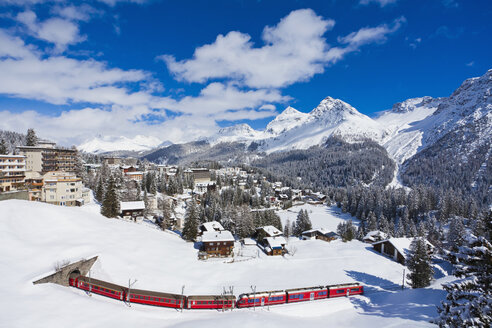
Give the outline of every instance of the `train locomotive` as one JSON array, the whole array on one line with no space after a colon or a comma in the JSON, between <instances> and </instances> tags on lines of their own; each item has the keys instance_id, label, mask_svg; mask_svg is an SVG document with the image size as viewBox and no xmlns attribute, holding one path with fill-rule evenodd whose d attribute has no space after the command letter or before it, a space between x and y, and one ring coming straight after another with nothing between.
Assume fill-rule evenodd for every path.
<instances>
[{"instance_id":1,"label":"train locomotive","mask_svg":"<svg viewBox=\"0 0 492 328\"><path fill-rule=\"evenodd\" d=\"M236 301L236 296L232 295L193 295L187 296L183 295L136 289L132 289L104 281L79 275L71 275L69 279L69 285L76 288L122 301L147 305L180 309L225 309L238 308L257 307L317 300L322 299L363 294L364 290L363 286L358 283L351 283L282 290L268 291L241 294Z\"/></svg>"}]
</instances>

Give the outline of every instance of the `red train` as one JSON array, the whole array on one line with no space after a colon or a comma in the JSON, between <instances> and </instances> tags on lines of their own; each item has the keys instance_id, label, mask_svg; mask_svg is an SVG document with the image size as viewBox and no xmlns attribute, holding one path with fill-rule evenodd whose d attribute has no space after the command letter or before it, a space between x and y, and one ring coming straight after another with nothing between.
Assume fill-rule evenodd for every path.
<instances>
[{"instance_id":1,"label":"red train","mask_svg":"<svg viewBox=\"0 0 492 328\"><path fill-rule=\"evenodd\" d=\"M253 307L310 301L329 298L354 295L363 294L363 286L358 283L352 283L292 289L241 294L236 303L236 297L233 295L193 295L189 296L136 289L132 289L100 280L83 276L72 275L69 279L69 285L96 294L127 302L164 307L192 309L221 309Z\"/></svg>"},{"instance_id":2,"label":"red train","mask_svg":"<svg viewBox=\"0 0 492 328\"><path fill-rule=\"evenodd\" d=\"M281 304L288 303L292 303L337 297L363 294L363 286L358 283L349 283L344 284L310 287L305 288L289 289L282 291L268 291L253 293L249 293L240 295L236 304L237 308L260 306Z\"/></svg>"}]
</instances>

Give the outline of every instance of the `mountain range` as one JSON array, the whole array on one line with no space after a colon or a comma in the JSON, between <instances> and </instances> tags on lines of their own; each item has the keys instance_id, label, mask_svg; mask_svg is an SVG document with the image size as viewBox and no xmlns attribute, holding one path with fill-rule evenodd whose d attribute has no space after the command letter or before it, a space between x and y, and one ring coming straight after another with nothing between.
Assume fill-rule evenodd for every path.
<instances>
[{"instance_id":1,"label":"mountain range","mask_svg":"<svg viewBox=\"0 0 492 328\"><path fill-rule=\"evenodd\" d=\"M220 129L214 136L189 143L157 146L161 141L151 138L149 143L141 136L134 139L120 138L115 140L95 139L81 146L82 150L102 153L106 150L131 150L141 157L154 162L174 164L211 160L247 163L271 154L325 145L331 137L350 143L358 143L370 140L385 148L388 157L396 163L392 185L399 187L402 183L409 186L434 180L443 187L464 189L460 186L439 181L440 173L460 177L455 180L469 188L477 188L477 184L487 189L492 172L491 144L492 128L492 68L482 76L468 79L448 97L434 98L428 97L412 98L396 104L390 109L379 113L372 118L363 114L346 102L330 97L323 99L318 106L307 114L289 106L269 123L264 130L256 130L244 123Z\"/></svg>"}]
</instances>

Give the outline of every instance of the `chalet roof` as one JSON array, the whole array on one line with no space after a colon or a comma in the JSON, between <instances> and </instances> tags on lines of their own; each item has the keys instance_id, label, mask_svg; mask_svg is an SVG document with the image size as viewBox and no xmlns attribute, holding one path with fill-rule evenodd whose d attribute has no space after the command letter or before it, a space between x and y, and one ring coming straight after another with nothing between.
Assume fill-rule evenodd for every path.
<instances>
[{"instance_id":1,"label":"chalet roof","mask_svg":"<svg viewBox=\"0 0 492 328\"><path fill-rule=\"evenodd\" d=\"M145 209L145 205L144 201L132 201L130 202L120 202L120 209L121 211L130 210L143 210Z\"/></svg>"},{"instance_id":2,"label":"chalet roof","mask_svg":"<svg viewBox=\"0 0 492 328\"><path fill-rule=\"evenodd\" d=\"M235 240L231 232L226 230L222 230L224 231L207 231L203 233L202 238L202 242L210 242L235 241Z\"/></svg>"},{"instance_id":3,"label":"chalet roof","mask_svg":"<svg viewBox=\"0 0 492 328\"><path fill-rule=\"evenodd\" d=\"M270 237L281 236L282 234L282 232L280 230L273 226L269 225L270 226L265 226L258 228L257 229L257 230L261 229L265 231L266 234Z\"/></svg>"},{"instance_id":4,"label":"chalet roof","mask_svg":"<svg viewBox=\"0 0 492 328\"><path fill-rule=\"evenodd\" d=\"M145 172L137 171L135 172L127 172L124 174L129 175L141 175Z\"/></svg>"},{"instance_id":5,"label":"chalet roof","mask_svg":"<svg viewBox=\"0 0 492 328\"><path fill-rule=\"evenodd\" d=\"M388 237L389 236L385 233L381 231L377 230L375 230L368 232L363 238L363 240L376 241L376 239L387 239Z\"/></svg>"},{"instance_id":6,"label":"chalet roof","mask_svg":"<svg viewBox=\"0 0 492 328\"><path fill-rule=\"evenodd\" d=\"M268 245L271 249L281 249L287 243L285 238L282 236L279 236L275 237L266 237L265 240L267 241Z\"/></svg>"},{"instance_id":7,"label":"chalet roof","mask_svg":"<svg viewBox=\"0 0 492 328\"><path fill-rule=\"evenodd\" d=\"M377 242L373 243L373 245L379 244L383 243L388 242L393 245L394 249L395 248L405 259L410 250L410 245L414 239L415 238L390 238ZM425 240L427 245L433 248L432 244L426 240Z\"/></svg>"},{"instance_id":8,"label":"chalet roof","mask_svg":"<svg viewBox=\"0 0 492 328\"><path fill-rule=\"evenodd\" d=\"M215 221L209 221L211 222L206 222L201 225L205 231L223 231L225 230L221 224L219 222Z\"/></svg>"},{"instance_id":9,"label":"chalet roof","mask_svg":"<svg viewBox=\"0 0 492 328\"><path fill-rule=\"evenodd\" d=\"M329 237L335 237L339 235L335 232L328 230L323 229L325 228L316 228L314 229L313 229L302 232L302 235L310 235L315 232L318 232L323 235Z\"/></svg>"}]
</instances>

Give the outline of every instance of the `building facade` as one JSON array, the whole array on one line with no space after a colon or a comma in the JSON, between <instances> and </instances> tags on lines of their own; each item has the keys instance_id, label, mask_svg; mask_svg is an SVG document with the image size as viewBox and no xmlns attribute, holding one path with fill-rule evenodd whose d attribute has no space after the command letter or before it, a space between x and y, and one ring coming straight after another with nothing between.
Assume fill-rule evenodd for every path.
<instances>
[{"instance_id":1,"label":"building facade","mask_svg":"<svg viewBox=\"0 0 492 328\"><path fill-rule=\"evenodd\" d=\"M57 171L72 172L76 172L77 156L77 150L65 148L55 147L53 143L43 143L36 146L21 146L17 147L20 154L26 157L26 171L45 172Z\"/></svg>"},{"instance_id":2,"label":"building facade","mask_svg":"<svg viewBox=\"0 0 492 328\"><path fill-rule=\"evenodd\" d=\"M68 206L80 206L89 200L84 198L83 195L84 188L81 179L74 174L67 172L55 171L53 172L49 172L44 175L43 184L41 195L41 201L55 205Z\"/></svg>"},{"instance_id":3,"label":"building facade","mask_svg":"<svg viewBox=\"0 0 492 328\"><path fill-rule=\"evenodd\" d=\"M15 191L23 187L25 183L26 164L24 156L16 155L0 155L0 192Z\"/></svg>"}]
</instances>

